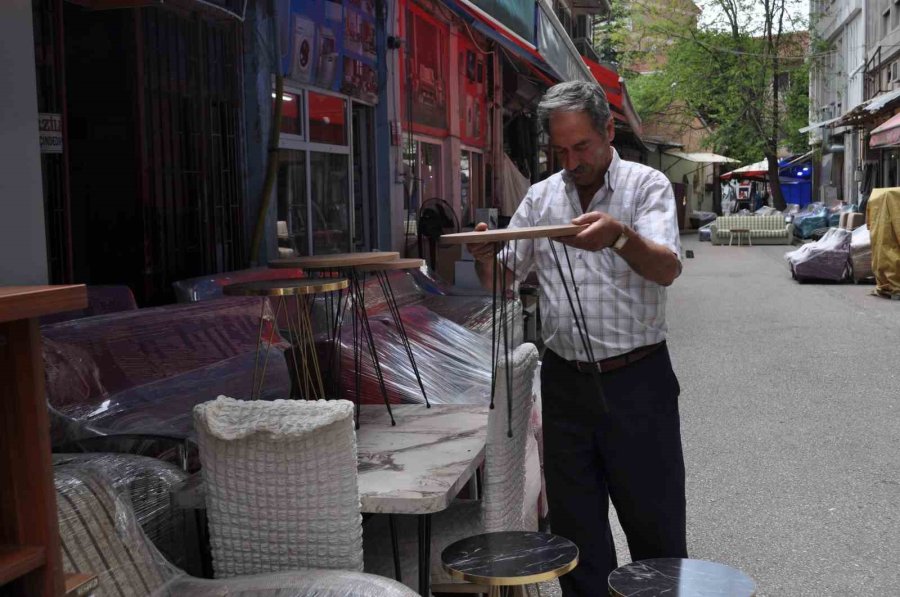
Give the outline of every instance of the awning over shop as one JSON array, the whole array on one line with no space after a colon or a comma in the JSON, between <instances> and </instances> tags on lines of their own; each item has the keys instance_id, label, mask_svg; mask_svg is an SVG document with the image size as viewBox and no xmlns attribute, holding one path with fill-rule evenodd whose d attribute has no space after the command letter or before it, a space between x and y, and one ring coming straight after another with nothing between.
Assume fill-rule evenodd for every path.
<instances>
[{"instance_id":1,"label":"awning over shop","mask_svg":"<svg viewBox=\"0 0 900 597\"><path fill-rule=\"evenodd\" d=\"M806 133L818 128L821 128L837 122L842 117L838 117L827 120L819 122L809 124L809 125L798 130L799 133Z\"/></svg>"},{"instance_id":2,"label":"awning over shop","mask_svg":"<svg viewBox=\"0 0 900 597\"><path fill-rule=\"evenodd\" d=\"M872 131L869 143L870 148L874 149L879 148L900 146L900 113L892 117Z\"/></svg>"},{"instance_id":3,"label":"awning over shop","mask_svg":"<svg viewBox=\"0 0 900 597\"><path fill-rule=\"evenodd\" d=\"M718 154L701 152L687 153L675 150L667 150L662 153L684 160L699 163L705 163L709 164L720 163L731 163L738 162L738 160L726 157Z\"/></svg>"},{"instance_id":4,"label":"awning over shop","mask_svg":"<svg viewBox=\"0 0 900 597\"><path fill-rule=\"evenodd\" d=\"M900 102L900 89L885 93L865 101L859 104L847 112L834 123L838 126L849 126L856 125L868 122L884 110L891 109Z\"/></svg>"},{"instance_id":5,"label":"awning over shop","mask_svg":"<svg viewBox=\"0 0 900 597\"><path fill-rule=\"evenodd\" d=\"M605 91L610 105L611 111L615 119L628 127L638 138L642 133L642 125L639 117L634 109L627 92L624 80L614 71L586 57L581 57L596 81Z\"/></svg>"}]
</instances>

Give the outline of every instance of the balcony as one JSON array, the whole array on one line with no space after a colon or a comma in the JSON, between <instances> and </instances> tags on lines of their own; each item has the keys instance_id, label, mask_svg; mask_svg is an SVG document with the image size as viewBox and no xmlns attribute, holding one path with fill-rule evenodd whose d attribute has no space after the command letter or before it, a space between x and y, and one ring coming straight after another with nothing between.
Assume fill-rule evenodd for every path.
<instances>
[{"instance_id":1,"label":"balcony","mask_svg":"<svg viewBox=\"0 0 900 597\"><path fill-rule=\"evenodd\" d=\"M589 39L585 37L579 37L572 40L579 54L596 62L602 62L599 54Z\"/></svg>"}]
</instances>

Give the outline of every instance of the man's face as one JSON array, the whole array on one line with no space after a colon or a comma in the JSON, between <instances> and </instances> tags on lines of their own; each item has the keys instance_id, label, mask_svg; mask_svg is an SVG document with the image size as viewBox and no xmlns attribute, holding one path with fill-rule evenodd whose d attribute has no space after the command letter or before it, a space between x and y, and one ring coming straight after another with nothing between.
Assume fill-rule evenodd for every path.
<instances>
[{"instance_id":1,"label":"man's face","mask_svg":"<svg viewBox=\"0 0 900 597\"><path fill-rule=\"evenodd\" d=\"M577 187L589 187L601 185L612 158L611 143L614 137L614 124L612 118L607 121L605 134L600 133L595 129L588 112L570 111L556 111L551 113L549 120L550 147Z\"/></svg>"}]
</instances>

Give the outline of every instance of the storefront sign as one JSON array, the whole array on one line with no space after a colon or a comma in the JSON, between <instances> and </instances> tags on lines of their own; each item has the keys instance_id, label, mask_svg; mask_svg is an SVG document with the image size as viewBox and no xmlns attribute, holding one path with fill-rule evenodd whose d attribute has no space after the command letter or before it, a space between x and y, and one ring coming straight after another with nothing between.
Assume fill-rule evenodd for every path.
<instances>
[{"instance_id":1,"label":"storefront sign","mask_svg":"<svg viewBox=\"0 0 900 597\"><path fill-rule=\"evenodd\" d=\"M295 81L312 85L328 90L341 92L373 103L377 101L377 89L374 0L281 0L280 21L282 49L282 67L285 75Z\"/></svg>"},{"instance_id":2,"label":"storefront sign","mask_svg":"<svg viewBox=\"0 0 900 597\"><path fill-rule=\"evenodd\" d=\"M60 114L46 113L39 113L38 124L40 149L41 153L63 153L63 148L62 122Z\"/></svg>"},{"instance_id":3,"label":"storefront sign","mask_svg":"<svg viewBox=\"0 0 900 597\"><path fill-rule=\"evenodd\" d=\"M524 40L533 45L535 40L535 0L463 0L468 4L475 7Z\"/></svg>"}]
</instances>

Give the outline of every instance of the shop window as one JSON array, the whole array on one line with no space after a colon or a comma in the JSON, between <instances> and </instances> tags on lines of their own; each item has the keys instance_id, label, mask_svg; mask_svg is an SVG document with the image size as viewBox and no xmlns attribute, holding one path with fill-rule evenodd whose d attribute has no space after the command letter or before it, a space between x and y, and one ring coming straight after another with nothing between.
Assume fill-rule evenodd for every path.
<instances>
[{"instance_id":1,"label":"shop window","mask_svg":"<svg viewBox=\"0 0 900 597\"><path fill-rule=\"evenodd\" d=\"M306 151L280 149L279 154L279 163L277 181L277 237L280 257L304 256L309 254L308 229L307 177L306 168Z\"/></svg>"},{"instance_id":2,"label":"shop window","mask_svg":"<svg viewBox=\"0 0 900 597\"><path fill-rule=\"evenodd\" d=\"M293 93L286 92L282 94L282 113L280 127L280 133L302 136L304 134L303 125L302 95ZM273 104L274 106L275 95L273 91Z\"/></svg>"},{"instance_id":3,"label":"shop window","mask_svg":"<svg viewBox=\"0 0 900 597\"><path fill-rule=\"evenodd\" d=\"M447 28L427 16L417 8L410 7L406 19L408 25L407 44L409 51L404 64L408 69L404 83L406 87L405 92L410 95L408 109L412 109L411 119L413 123L426 127L427 134L442 134L447 128L447 97L445 62L447 55Z\"/></svg>"},{"instance_id":4,"label":"shop window","mask_svg":"<svg viewBox=\"0 0 900 597\"><path fill-rule=\"evenodd\" d=\"M443 198L442 148L438 144L417 140L409 140L405 143L404 154L404 161L409 179L408 185L411 191L411 209L416 210L425 201L432 198Z\"/></svg>"},{"instance_id":5,"label":"shop window","mask_svg":"<svg viewBox=\"0 0 900 597\"><path fill-rule=\"evenodd\" d=\"M309 109L309 141L319 143L334 145L348 145L346 120L347 104L346 100L338 97L321 94L310 91L308 95Z\"/></svg>"},{"instance_id":6,"label":"shop window","mask_svg":"<svg viewBox=\"0 0 900 597\"><path fill-rule=\"evenodd\" d=\"M484 171L482 154L474 151L463 150L461 154L460 169L461 194L460 198L461 210L461 220L465 223L470 223L474 221L476 209L486 207L484 201Z\"/></svg>"},{"instance_id":7,"label":"shop window","mask_svg":"<svg viewBox=\"0 0 900 597\"><path fill-rule=\"evenodd\" d=\"M314 254L340 253L349 251L350 227L349 156L331 153L312 152L310 157L312 214L312 233Z\"/></svg>"}]
</instances>

